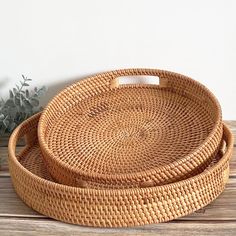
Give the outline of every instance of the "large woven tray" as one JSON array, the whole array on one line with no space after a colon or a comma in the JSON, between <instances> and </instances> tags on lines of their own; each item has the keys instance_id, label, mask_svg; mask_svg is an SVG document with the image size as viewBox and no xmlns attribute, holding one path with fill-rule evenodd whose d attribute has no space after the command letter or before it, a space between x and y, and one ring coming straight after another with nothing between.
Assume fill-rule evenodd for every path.
<instances>
[{"instance_id":1,"label":"large woven tray","mask_svg":"<svg viewBox=\"0 0 236 236\"><path fill-rule=\"evenodd\" d=\"M218 196L223 190L227 181L229 173L229 160L231 156L233 147L233 138L231 133L225 125L224 132L225 147L220 150L211 163L204 171L185 180L161 186L126 189L108 189L102 190L74 187L58 184L54 182L47 170L38 144L36 132L39 117L39 113L17 127L10 138L9 145L9 166L12 179L15 190L24 202L35 210L47 216L66 222L90 226L109 227L116 227L140 225L168 221L189 214L208 204ZM26 148L16 156L15 151L17 142L22 136L26 136Z\"/></svg>"},{"instance_id":2,"label":"large woven tray","mask_svg":"<svg viewBox=\"0 0 236 236\"><path fill-rule=\"evenodd\" d=\"M197 82L183 75L165 71L148 69L128 69L109 72L90 77L70 86L57 95L44 110L39 122L38 133L40 146L49 171L56 181L73 186L100 188L124 188L160 185L187 178L202 171L214 157L218 150L222 136L222 127L221 112L218 102L209 90ZM157 85L144 84L119 85L119 76L148 75L156 76Z\"/></svg>"}]
</instances>

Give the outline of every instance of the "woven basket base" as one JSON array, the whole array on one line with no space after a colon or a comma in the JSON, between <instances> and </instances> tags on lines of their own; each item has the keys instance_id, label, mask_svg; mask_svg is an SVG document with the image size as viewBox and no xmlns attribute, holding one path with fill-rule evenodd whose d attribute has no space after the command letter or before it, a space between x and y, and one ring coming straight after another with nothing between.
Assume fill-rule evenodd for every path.
<instances>
[{"instance_id":1,"label":"woven basket base","mask_svg":"<svg viewBox=\"0 0 236 236\"><path fill-rule=\"evenodd\" d=\"M233 140L232 135L226 126L224 126L224 138L227 148L223 156L220 152L207 169L200 174L185 180L161 186L143 188L106 190L86 189L73 187L55 183L46 170L37 141L37 137L36 133L38 120L40 115L37 114L16 128L11 137L9 143L9 167L14 187L19 196L24 202L35 210L45 215L65 222L89 226L108 227L119 227L141 225L168 221L191 213L203 207L208 204L213 200L223 191L228 178L229 170L229 160L231 156L233 147ZM27 144L24 150L16 156L15 153L16 140L25 135Z\"/></svg>"},{"instance_id":2,"label":"woven basket base","mask_svg":"<svg viewBox=\"0 0 236 236\"><path fill-rule=\"evenodd\" d=\"M48 145L50 149L59 159L75 169L90 173L113 175L139 172L161 167L170 164L196 150L207 138L214 125L211 115L200 102L198 103L189 97L181 95L167 89L151 87L150 88L136 87L134 88L124 87L99 95L84 100L77 105L72 107L62 116L58 118L56 123L48 132Z\"/></svg>"}]
</instances>

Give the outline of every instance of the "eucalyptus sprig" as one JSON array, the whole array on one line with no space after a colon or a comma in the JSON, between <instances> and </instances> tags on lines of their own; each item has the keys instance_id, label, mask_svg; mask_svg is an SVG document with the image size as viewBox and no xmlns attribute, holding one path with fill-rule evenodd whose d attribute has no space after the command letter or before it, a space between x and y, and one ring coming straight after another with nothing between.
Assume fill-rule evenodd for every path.
<instances>
[{"instance_id":1,"label":"eucalyptus sprig","mask_svg":"<svg viewBox=\"0 0 236 236\"><path fill-rule=\"evenodd\" d=\"M1 98L0 105L0 133L9 133L13 131L16 126L29 117L43 109L39 105L39 99L46 91L46 87L44 86L40 88L35 87L33 91L28 89L30 81L33 81L22 74L22 78L19 83L14 88L9 90L9 97L6 101Z\"/></svg>"}]
</instances>

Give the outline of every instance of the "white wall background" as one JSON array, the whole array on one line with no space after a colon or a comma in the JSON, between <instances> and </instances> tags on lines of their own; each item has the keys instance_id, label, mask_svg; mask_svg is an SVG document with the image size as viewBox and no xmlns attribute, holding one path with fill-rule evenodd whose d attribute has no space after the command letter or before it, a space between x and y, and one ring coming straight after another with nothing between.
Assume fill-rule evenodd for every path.
<instances>
[{"instance_id":1,"label":"white wall background","mask_svg":"<svg viewBox=\"0 0 236 236\"><path fill-rule=\"evenodd\" d=\"M236 0L111 0L37 0L0 0L0 96L8 96L8 88L13 86L19 79L22 73L33 79L32 85L46 85L49 89L47 95L44 99L44 104L58 91L66 85L87 75L114 69L133 67L161 68L185 74L194 78L209 87L219 100L222 106L224 119L236 119Z\"/></svg>"}]
</instances>

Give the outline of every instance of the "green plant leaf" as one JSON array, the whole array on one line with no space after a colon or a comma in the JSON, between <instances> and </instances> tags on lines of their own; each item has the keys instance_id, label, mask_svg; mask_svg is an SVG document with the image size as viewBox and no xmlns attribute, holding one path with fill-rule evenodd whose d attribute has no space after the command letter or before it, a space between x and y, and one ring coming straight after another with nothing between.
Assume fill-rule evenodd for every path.
<instances>
[{"instance_id":1,"label":"green plant leaf","mask_svg":"<svg viewBox=\"0 0 236 236\"><path fill-rule=\"evenodd\" d=\"M14 96L14 95L12 91L13 90L9 90L9 95L12 100Z\"/></svg>"},{"instance_id":2,"label":"green plant leaf","mask_svg":"<svg viewBox=\"0 0 236 236\"><path fill-rule=\"evenodd\" d=\"M16 96L15 95L14 102L16 106L20 106L21 105L21 101L20 98L19 98Z\"/></svg>"},{"instance_id":3,"label":"green plant leaf","mask_svg":"<svg viewBox=\"0 0 236 236\"><path fill-rule=\"evenodd\" d=\"M0 121L4 120L5 117L4 114L0 114Z\"/></svg>"},{"instance_id":4,"label":"green plant leaf","mask_svg":"<svg viewBox=\"0 0 236 236\"><path fill-rule=\"evenodd\" d=\"M9 123L9 121L5 119L4 121L3 119L3 123L6 128L8 127Z\"/></svg>"},{"instance_id":5,"label":"green plant leaf","mask_svg":"<svg viewBox=\"0 0 236 236\"><path fill-rule=\"evenodd\" d=\"M29 86L29 84L24 82L22 85L25 86Z\"/></svg>"},{"instance_id":6,"label":"green plant leaf","mask_svg":"<svg viewBox=\"0 0 236 236\"><path fill-rule=\"evenodd\" d=\"M31 98L30 101L31 105L37 107L39 105L39 101L35 98Z\"/></svg>"},{"instance_id":7,"label":"green plant leaf","mask_svg":"<svg viewBox=\"0 0 236 236\"><path fill-rule=\"evenodd\" d=\"M38 95L41 96L46 92L46 87L45 86L41 87L38 91Z\"/></svg>"},{"instance_id":8,"label":"green plant leaf","mask_svg":"<svg viewBox=\"0 0 236 236\"><path fill-rule=\"evenodd\" d=\"M20 98L20 92L16 92L15 97Z\"/></svg>"},{"instance_id":9,"label":"green plant leaf","mask_svg":"<svg viewBox=\"0 0 236 236\"><path fill-rule=\"evenodd\" d=\"M23 102L25 106L26 109L28 110L32 110L33 106L31 104L28 100L24 100Z\"/></svg>"},{"instance_id":10,"label":"green plant leaf","mask_svg":"<svg viewBox=\"0 0 236 236\"><path fill-rule=\"evenodd\" d=\"M16 126L16 123L14 121L10 123L8 128L10 132L12 132Z\"/></svg>"},{"instance_id":11,"label":"green plant leaf","mask_svg":"<svg viewBox=\"0 0 236 236\"><path fill-rule=\"evenodd\" d=\"M3 99L4 98L1 98L0 103L0 108L4 106L5 102Z\"/></svg>"},{"instance_id":12,"label":"green plant leaf","mask_svg":"<svg viewBox=\"0 0 236 236\"><path fill-rule=\"evenodd\" d=\"M26 89L25 94L26 98L29 98L29 91L30 90Z\"/></svg>"},{"instance_id":13,"label":"green plant leaf","mask_svg":"<svg viewBox=\"0 0 236 236\"><path fill-rule=\"evenodd\" d=\"M22 104L20 107L20 111L23 112L25 112L25 108Z\"/></svg>"},{"instance_id":14,"label":"green plant leaf","mask_svg":"<svg viewBox=\"0 0 236 236\"><path fill-rule=\"evenodd\" d=\"M11 117L13 120L16 115L17 111L16 107L15 106L14 108L10 108L8 112L10 117Z\"/></svg>"},{"instance_id":15,"label":"green plant leaf","mask_svg":"<svg viewBox=\"0 0 236 236\"><path fill-rule=\"evenodd\" d=\"M20 98L23 100L25 100L26 99L24 95L25 94L20 94Z\"/></svg>"},{"instance_id":16,"label":"green plant leaf","mask_svg":"<svg viewBox=\"0 0 236 236\"><path fill-rule=\"evenodd\" d=\"M15 88L13 88L14 95L15 94L17 93L17 89ZM16 85L18 88L19 88L20 87ZM18 89L18 90L19 90L20 89Z\"/></svg>"},{"instance_id":17,"label":"green plant leaf","mask_svg":"<svg viewBox=\"0 0 236 236\"><path fill-rule=\"evenodd\" d=\"M5 104L7 106L14 107L15 105L13 99L8 99Z\"/></svg>"}]
</instances>

